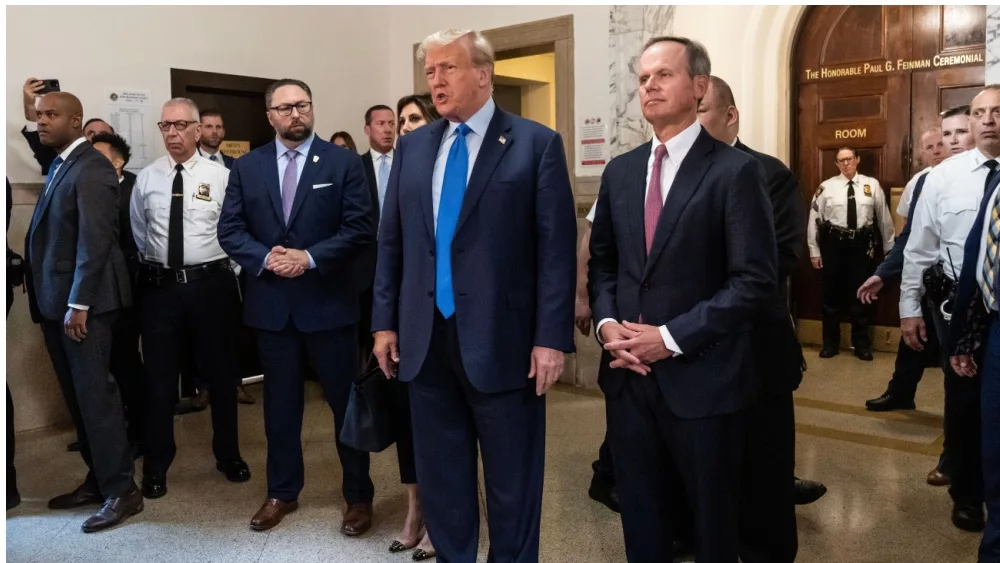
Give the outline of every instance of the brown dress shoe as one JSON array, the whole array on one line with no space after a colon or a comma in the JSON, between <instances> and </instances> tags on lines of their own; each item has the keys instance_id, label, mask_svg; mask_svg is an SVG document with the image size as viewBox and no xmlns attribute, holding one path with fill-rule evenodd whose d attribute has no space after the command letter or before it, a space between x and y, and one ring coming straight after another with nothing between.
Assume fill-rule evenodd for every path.
<instances>
[{"instance_id":1,"label":"brown dress shoe","mask_svg":"<svg viewBox=\"0 0 1000 563\"><path fill-rule=\"evenodd\" d=\"M941 472L936 468L934 468L927 474L927 482L929 485L938 487L950 485L950 477L947 475Z\"/></svg>"},{"instance_id":2,"label":"brown dress shoe","mask_svg":"<svg viewBox=\"0 0 1000 563\"><path fill-rule=\"evenodd\" d=\"M273 528L279 524L286 515L296 510L298 506L297 500L288 502L273 498L268 498L262 506L253 517L250 524L251 529L258 531L264 531Z\"/></svg>"},{"instance_id":3,"label":"brown dress shoe","mask_svg":"<svg viewBox=\"0 0 1000 563\"><path fill-rule=\"evenodd\" d=\"M237 395L237 402L240 404L252 405L255 404L255 398L248 393L243 386L238 386Z\"/></svg>"},{"instance_id":4,"label":"brown dress shoe","mask_svg":"<svg viewBox=\"0 0 1000 563\"><path fill-rule=\"evenodd\" d=\"M49 509L56 510L60 510L71 509L93 504L100 504L104 502L102 495L97 491L95 486L86 482L73 491L53 498L48 503Z\"/></svg>"},{"instance_id":5,"label":"brown dress shoe","mask_svg":"<svg viewBox=\"0 0 1000 563\"><path fill-rule=\"evenodd\" d=\"M359 536L365 533L371 528L372 520L372 505L369 503L361 503L359 504L349 505L342 522L341 531L344 535L352 537Z\"/></svg>"},{"instance_id":6,"label":"brown dress shoe","mask_svg":"<svg viewBox=\"0 0 1000 563\"><path fill-rule=\"evenodd\" d=\"M82 528L83 533L92 533L111 528L120 524L129 517L142 512L144 508L143 497L139 489L133 484L130 490L121 497L108 498L100 510L83 523Z\"/></svg>"}]
</instances>

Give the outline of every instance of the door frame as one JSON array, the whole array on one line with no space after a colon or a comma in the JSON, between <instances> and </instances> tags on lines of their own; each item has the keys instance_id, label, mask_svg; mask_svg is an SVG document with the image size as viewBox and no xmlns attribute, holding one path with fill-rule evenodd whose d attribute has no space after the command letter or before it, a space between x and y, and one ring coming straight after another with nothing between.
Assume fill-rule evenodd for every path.
<instances>
[{"instance_id":1,"label":"door frame","mask_svg":"<svg viewBox=\"0 0 1000 563\"><path fill-rule=\"evenodd\" d=\"M576 193L575 156L575 97L573 15L567 15L553 18L487 30L481 32L490 42L496 53L517 50L524 50L526 54L538 52L538 48L551 45L555 56L555 130L562 136L571 182ZM420 44L416 42L413 46L413 92L424 93L429 91L422 65L417 60L416 54Z\"/></svg>"}]
</instances>

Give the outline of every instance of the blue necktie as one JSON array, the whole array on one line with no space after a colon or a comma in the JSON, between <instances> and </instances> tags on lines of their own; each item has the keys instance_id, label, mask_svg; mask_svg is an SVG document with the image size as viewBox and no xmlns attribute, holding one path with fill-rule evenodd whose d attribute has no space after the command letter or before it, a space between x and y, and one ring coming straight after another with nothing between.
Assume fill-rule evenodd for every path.
<instances>
[{"instance_id":1,"label":"blue necktie","mask_svg":"<svg viewBox=\"0 0 1000 563\"><path fill-rule=\"evenodd\" d=\"M439 206L436 230L436 305L445 319L450 318L455 311L451 261L451 247L468 180L469 156L466 137L471 130L465 123L458 125L455 139L449 151L445 169Z\"/></svg>"},{"instance_id":2,"label":"blue necktie","mask_svg":"<svg viewBox=\"0 0 1000 563\"><path fill-rule=\"evenodd\" d=\"M47 193L51 186L51 183L58 169L65 160L60 156L56 156L50 165L46 180L45 187L45 193Z\"/></svg>"},{"instance_id":3,"label":"blue necktie","mask_svg":"<svg viewBox=\"0 0 1000 563\"><path fill-rule=\"evenodd\" d=\"M213 154L213 155L210 156L209 159L214 162L218 162L218 160L217 156Z\"/></svg>"},{"instance_id":4,"label":"blue necktie","mask_svg":"<svg viewBox=\"0 0 1000 563\"><path fill-rule=\"evenodd\" d=\"M382 155L380 158L378 185L377 187L378 191L378 200L380 214L382 209L387 189L387 184L390 172L387 155Z\"/></svg>"}]
</instances>

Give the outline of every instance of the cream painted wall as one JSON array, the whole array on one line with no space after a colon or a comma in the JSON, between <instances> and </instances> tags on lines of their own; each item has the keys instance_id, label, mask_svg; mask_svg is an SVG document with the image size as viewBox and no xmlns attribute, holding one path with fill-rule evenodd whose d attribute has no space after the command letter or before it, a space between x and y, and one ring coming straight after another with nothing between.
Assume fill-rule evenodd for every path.
<instances>
[{"instance_id":1,"label":"cream painted wall","mask_svg":"<svg viewBox=\"0 0 1000 563\"><path fill-rule=\"evenodd\" d=\"M170 67L270 78L294 77L304 80L313 88L316 105L316 131L327 137L336 130L346 129L358 140L365 141L363 117L365 110L388 90L388 75L371 70L384 67L389 58L388 43L370 31L384 18L385 8L370 7L308 6L282 7L248 6L208 7L197 6L91 7L8 7L7 11L7 174L12 182L41 182L39 170L19 132L24 122L20 90L26 77L60 78L62 89L80 96L87 117L106 117L105 87L149 90L155 109L148 123L157 157L166 154L154 125L159 115L159 105L170 97ZM44 36L59 39L47 42L47 48L39 48L39 22L44 22Z\"/></svg>"},{"instance_id":2,"label":"cream painted wall","mask_svg":"<svg viewBox=\"0 0 1000 563\"><path fill-rule=\"evenodd\" d=\"M495 71L496 75L536 81L546 83L522 87L522 102L521 115L555 129L555 57L554 53L542 54L497 61Z\"/></svg>"}]
</instances>

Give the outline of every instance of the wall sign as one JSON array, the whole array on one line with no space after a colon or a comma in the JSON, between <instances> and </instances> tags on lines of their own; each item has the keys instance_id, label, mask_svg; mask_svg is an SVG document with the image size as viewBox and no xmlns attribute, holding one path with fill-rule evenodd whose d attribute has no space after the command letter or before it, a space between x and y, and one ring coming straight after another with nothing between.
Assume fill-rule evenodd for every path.
<instances>
[{"instance_id":1,"label":"wall sign","mask_svg":"<svg viewBox=\"0 0 1000 563\"><path fill-rule=\"evenodd\" d=\"M250 145L249 141L224 140L220 146L220 151L224 154L233 158L237 158L250 151Z\"/></svg>"},{"instance_id":2,"label":"wall sign","mask_svg":"<svg viewBox=\"0 0 1000 563\"><path fill-rule=\"evenodd\" d=\"M977 64L985 64L985 51L980 51L975 53L956 55L936 55L932 58L913 60L907 60L901 59L871 62L844 67L822 67L818 69L805 69L805 80L823 80L843 78L852 78L862 76L909 72L915 70Z\"/></svg>"}]
</instances>

